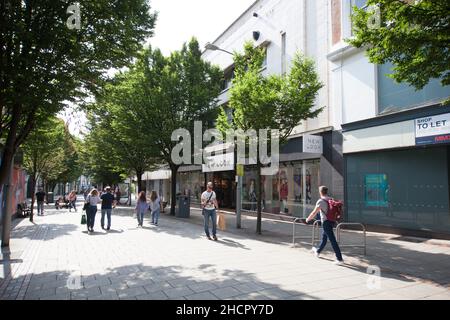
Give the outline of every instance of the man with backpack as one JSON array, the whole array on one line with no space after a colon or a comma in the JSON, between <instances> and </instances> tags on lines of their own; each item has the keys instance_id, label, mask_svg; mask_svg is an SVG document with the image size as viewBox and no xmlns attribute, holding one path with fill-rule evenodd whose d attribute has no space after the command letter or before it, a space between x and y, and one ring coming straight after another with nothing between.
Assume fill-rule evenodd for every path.
<instances>
[{"instance_id":1,"label":"man with backpack","mask_svg":"<svg viewBox=\"0 0 450 320\"><path fill-rule=\"evenodd\" d=\"M336 259L335 264L340 265L344 263L339 246L337 242L333 231L333 227L336 222L341 218L342 212L342 203L334 200L328 196L328 188L325 186L320 186L319 190L321 198L317 201L315 209L313 211L306 220L307 223L315 218L316 214L320 212L320 217L323 230L322 239L319 248L312 247L312 252L318 257L326 245L329 238L331 244L336 255Z\"/></svg>"}]
</instances>

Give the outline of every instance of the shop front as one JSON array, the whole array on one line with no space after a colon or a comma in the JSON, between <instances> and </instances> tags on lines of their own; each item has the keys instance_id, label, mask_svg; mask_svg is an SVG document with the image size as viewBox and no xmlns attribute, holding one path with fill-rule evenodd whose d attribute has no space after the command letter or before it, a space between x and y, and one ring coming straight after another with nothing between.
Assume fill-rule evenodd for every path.
<instances>
[{"instance_id":1,"label":"shop front","mask_svg":"<svg viewBox=\"0 0 450 320\"><path fill-rule=\"evenodd\" d=\"M450 179L450 113L442 113L450 108L441 107L421 110L413 110L401 115L391 116L380 119L347 125L344 132L345 140L344 146L346 170L346 196L347 220L355 222L361 222L382 231L421 236L450 237L449 183Z\"/></svg>"},{"instance_id":2,"label":"shop front","mask_svg":"<svg viewBox=\"0 0 450 320\"><path fill-rule=\"evenodd\" d=\"M343 161L341 151L342 146L341 133L334 131L327 131L314 135L305 135L301 137L291 139L280 149L280 164L278 172L273 176L261 176L262 194L262 212L299 217L306 217L313 209L320 196L318 190L320 185L328 185L332 195L338 199L343 199L343 184L342 173ZM246 166L243 181L243 210L256 211L257 199L256 192L257 170L255 166Z\"/></svg>"}]
</instances>

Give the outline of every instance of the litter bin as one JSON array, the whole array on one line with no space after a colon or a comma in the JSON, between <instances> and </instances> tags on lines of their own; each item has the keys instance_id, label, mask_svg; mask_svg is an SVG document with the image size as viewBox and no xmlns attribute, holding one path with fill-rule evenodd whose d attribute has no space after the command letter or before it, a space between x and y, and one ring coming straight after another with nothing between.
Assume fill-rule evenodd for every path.
<instances>
[{"instance_id":1,"label":"litter bin","mask_svg":"<svg viewBox=\"0 0 450 320\"><path fill-rule=\"evenodd\" d=\"M47 203L54 203L54 196L53 192L48 192L47 195Z\"/></svg>"},{"instance_id":2,"label":"litter bin","mask_svg":"<svg viewBox=\"0 0 450 320\"><path fill-rule=\"evenodd\" d=\"M190 216L190 198L187 196L183 195L179 195L177 198L177 207L176 211L175 216L181 218L189 218Z\"/></svg>"}]
</instances>

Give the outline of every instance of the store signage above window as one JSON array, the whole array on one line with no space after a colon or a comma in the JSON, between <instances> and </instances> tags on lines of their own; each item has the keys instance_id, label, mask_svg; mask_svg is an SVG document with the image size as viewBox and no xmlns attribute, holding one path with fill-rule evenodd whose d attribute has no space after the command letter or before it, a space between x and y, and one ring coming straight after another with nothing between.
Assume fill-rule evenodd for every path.
<instances>
[{"instance_id":1,"label":"store signage above window","mask_svg":"<svg viewBox=\"0 0 450 320\"><path fill-rule=\"evenodd\" d=\"M303 138L303 152L305 153L309 153L322 154L323 152L323 138L322 136L310 135L304 135Z\"/></svg>"},{"instance_id":2,"label":"store signage above window","mask_svg":"<svg viewBox=\"0 0 450 320\"><path fill-rule=\"evenodd\" d=\"M221 155L217 155L208 157L205 158L205 164L202 165L202 171L205 172L229 171L234 171L234 153L230 152L229 153L225 153Z\"/></svg>"},{"instance_id":3,"label":"store signage above window","mask_svg":"<svg viewBox=\"0 0 450 320\"><path fill-rule=\"evenodd\" d=\"M436 144L445 143L450 143L450 112L445 114L438 115L417 119L415 121L415 141L416 145Z\"/></svg>"}]
</instances>

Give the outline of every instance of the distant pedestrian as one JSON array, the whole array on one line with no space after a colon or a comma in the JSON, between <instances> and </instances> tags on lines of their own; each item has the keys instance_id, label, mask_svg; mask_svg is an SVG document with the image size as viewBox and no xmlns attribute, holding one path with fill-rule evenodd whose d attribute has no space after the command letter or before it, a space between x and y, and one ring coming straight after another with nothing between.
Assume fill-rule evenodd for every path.
<instances>
[{"instance_id":1,"label":"distant pedestrian","mask_svg":"<svg viewBox=\"0 0 450 320\"><path fill-rule=\"evenodd\" d=\"M69 212L71 212L72 207L76 213L77 212L76 207L77 194L75 190L72 190L68 197L69 203Z\"/></svg>"},{"instance_id":2,"label":"distant pedestrian","mask_svg":"<svg viewBox=\"0 0 450 320\"><path fill-rule=\"evenodd\" d=\"M42 188L39 188L37 193L35 194L37 203L37 211L38 215L44 215L44 204L46 195Z\"/></svg>"},{"instance_id":3,"label":"distant pedestrian","mask_svg":"<svg viewBox=\"0 0 450 320\"><path fill-rule=\"evenodd\" d=\"M147 211L149 207L149 205L147 202L146 193L143 191L142 190L139 194L135 208L138 222L138 226L142 227L143 225L144 216Z\"/></svg>"},{"instance_id":4,"label":"distant pedestrian","mask_svg":"<svg viewBox=\"0 0 450 320\"><path fill-rule=\"evenodd\" d=\"M151 224L158 226L158 222L160 214L161 202L159 196L158 196L156 191L152 191L151 193L150 200L151 220Z\"/></svg>"},{"instance_id":5,"label":"distant pedestrian","mask_svg":"<svg viewBox=\"0 0 450 320\"><path fill-rule=\"evenodd\" d=\"M202 194L201 199L202 206L204 218L204 228L207 239L211 240L209 229L209 220L211 217L212 223L212 232L213 238L216 242L217 240L216 232L217 228L217 221L216 210L218 206L216 194L213 190L213 186L212 182L208 182L207 186L207 190Z\"/></svg>"},{"instance_id":6,"label":"distant pedestrian","mask_svg":"<svg viewBox=\"0 0 450 320\"><path fill-rule=\"evenodd\" d=\"M108 219L106 230L110 230L111 224L111 215L113 207L115 207L116 203L115 197L114 196L111 191L111 189L108 185L105 189L106 192L100 196L102 201L101 208L101 225L102 229L104 229L105 223L105 214L107 217L107 221Z\"/></svg>"},{"instance_id":7,"label":"distant pedestrian","mask_svg":"<svg viewBox=\"0 0 450 320\"><path fill-rule=\"evenodd\" d=\"M332 200L328 195L328 187L324 186L319 187L319 191L321 198L317 201L315 209L314 209L306 220L307 223L315 218L317 213L320 212L320 216L323 230L322 236L322 240L318 248L313 247L312 250L314 254L318 257L326 245L329 238L331 244L336 256L335 264L342 265L344 261L343 260L339 246L334 235L333 228L335 221L332 221L327 218L327 214L329 209L329 201Z\"/></svg>"},{"instance_id":8,"label":"distant pedestrian","mask_svg":"<svg viewBox=\"0 0 450 320\"><path fill-rule=\"evenodd\" d=\"M86 201L89 205L86 211L87 215L87 224L88 232L94 232L94 228L95 218L97 210L97 204L102 200L99 198L99 194L97 190L97 189L94 188L87 197Z\"/></svg>"},{"instance_id":9,"label":"distant pedestrian","mask_svg":"<svg viewBox=\"0 0 450 320\"><path fill-rule=\"evenodd\" d=\"M121 192L119 187L117 187L116 192L116 198L117 204L121 205L119 204L121 204L120 200L121 202Z\"/></svg>"}]
</instances>

